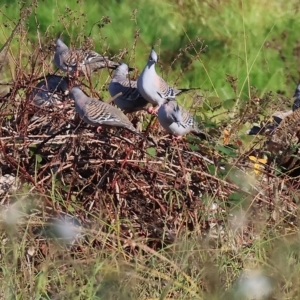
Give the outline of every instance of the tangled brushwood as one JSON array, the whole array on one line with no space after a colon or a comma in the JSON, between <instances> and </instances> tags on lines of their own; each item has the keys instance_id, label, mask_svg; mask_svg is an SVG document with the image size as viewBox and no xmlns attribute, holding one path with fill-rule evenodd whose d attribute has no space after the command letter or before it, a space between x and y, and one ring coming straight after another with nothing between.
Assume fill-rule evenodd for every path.
<instances>
[{"instance_id":1,"label":"tangled brushwood","mask_svg":"<svg viewBox=\"0 0 300 300\"><path fill-rule=\"evenodd\" d=\"M69 79L64 73L54 74L52 62L54 51L34 45L30 49L34 52L24 60L21 55L11 58L10 41L17 35L21 45L26 45L21 21L1 51L2 71L6 60L15 61L14 80L4 84L1 92L0 165L1 169L0 192L3 220L8 224L29 224L31 237L44 255L35 261L38 266L48 254L44 249L46 243L51 243L53 236L45 235L46 228L57 221L71 223L77 234L72 237L71 244L74 250L80 252L88 243L98 249L110 248L119 241L130 259L139 249L158 250L167 244L174 243L184 234L193 232L212 243L212 247L220 247L228 241L230 230L224 231L227 225L238 232L237 239L242 239L241 247L250 246L255 238L255 219L265 217L270 227L278 220L295 227L297 223L297 206L294 201L300 184L287 175L277 176L275 168L253 153L260 153L253 148L245 153L240 153L237 145L221 145L221 129L206 133L201 137L189 137L173 140L159 124L156 117L147 115L144 110L128 114L129 121L146 137L152 139L152 144L135 133L122 128L111 127L99 132L96 128L87 124L78 116L68 90ZM85 92L98 98L107 86L107 82L103 84L104 88L95 88L87 72L81 83ZM243 222L236 222L236 209L246 210L247 216ZM10 216L12 207L17 208L17 220ZM186 127L189 123L194 131L194 121L187 115ZM103 240L103 233L111 235ZM29 223L33 219L41 221ZM93 242L88 238L93 234ZM124 53L120 53L120 61Z\"/></svg>"}]
</instances>

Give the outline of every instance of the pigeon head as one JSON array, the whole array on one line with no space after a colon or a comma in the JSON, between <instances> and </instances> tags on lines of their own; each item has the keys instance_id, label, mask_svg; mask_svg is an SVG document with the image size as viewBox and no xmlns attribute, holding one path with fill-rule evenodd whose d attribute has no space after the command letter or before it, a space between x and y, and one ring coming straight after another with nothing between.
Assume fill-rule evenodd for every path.
<instances>
[{"instance_id":1,"label":"pigeon head","mask_svg":"<svg viewBox=\"0 0 300 300\"><path fill-rule=\"evenodd\" d=\"M55 47L56 52L62 52L68 49L67 45L59 38L56 40Z\"/></svg>"},{"instance_id":2,"label":"pigeon head","mask_svg":"<svg viewBox=\"0 0 300 300\"><path fill-rule=\"evenodd\" d=\"M171 100L164 104L166 108L165 108L168 114L171 115L175 123L180 123L182 119L182 113L180 107L176 101L175 100Z\"/></svg>"},{"instance_id":3,"label":"pigeon head","mask_svg":"<svg viewBox=\"0 0 300 300\"><path fill-rule=\"evenodd\" d=\"M295 97L299 98L300 94L300 84L298 84L295 91L294 97Z\"/></svg>"},{"instance_id":4,"label":"pigeon head","mask_svg":"<svg viewBox=\"0 0 300 300\"><path fill-rule=\"evenodd\" d=\"M128 73L129 75L129 69L127 64L123 63L121 63L116 69L116 71L115 71L117 75L121 75L126 76Z\"/></svg>"},{"instance_id":5,"label":"pigeon head","mask_svg":"<svg viewBox=\"0 0 300 300\"><path fill-rule=\"evenodd\" d=\"M149 56L149 63L150 61L153 65L153 63L157 63L158 59L158 57L153 47L152 49Z\"/></svg>"},{"instance_id":6,"label":"pigeon head","mask_svg":"<svg viewBox=\"0 0 300 300\"><path fill-rule=\"evenodd\" d=\"M78 99L83 96L85 95L82 90L81 90L79 85L75 85L75 87L74 85L70 91L70 97L74 100Z\"/></svg>"},{"instance_id":7,"label":"pigeon head","mask_svg":"<svg viewBox=\"0 0 300 300\"><path fill-rule=\"evenodd\" d=\"M116 76L119 76L126 77L129 73L130 72L136 69L129 67L128 66L128 65L124 63L120 63L120 65L116 68L115 73Z\"/></svg>"}]
</instances>

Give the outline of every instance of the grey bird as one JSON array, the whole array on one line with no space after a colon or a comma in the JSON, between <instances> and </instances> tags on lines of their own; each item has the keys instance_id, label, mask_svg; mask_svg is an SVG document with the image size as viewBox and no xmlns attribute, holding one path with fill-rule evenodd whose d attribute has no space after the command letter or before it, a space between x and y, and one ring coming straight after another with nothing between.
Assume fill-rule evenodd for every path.
<instances>
[{"instance_id":1,"label":"grey bird","mask_svg":"<svg viewBox=\"0 0 300 300\"><path fill-rule=\"evenodd\" d=\"M264 126L263 124L259 126L255 125L249 130L246 133L249 135L268 135L273 133L274 131L282 121L285 118L293 113L292 109L287 111L278 111L273 113L271 117L273 118L266 124Z\"/></svg>"},{"instance_id":2,"label":"grey bird","mask_svg":"<svg viewBox=\"0 0 300 300\"><path fill-rule=\"evenodd\" d=\"M299 108L300 108L300 85L299 83L296 89L293 97L295 98L293 103L292 110L294 111Z\"/></svg>"},{"instance_id":3,"label":"grey bird","mask_svg":"<svg viewBox=\"0 0 300 300\"><path fill-rule=\"evenodd\" d=\"M171 100L175 100L175 96L187 91L198 89L199 88L180 89L176 89L172 87L162 78L156 73L155 66L158 60L158 57L156 53L152 47L147 64L139 77L137 81L137 86L138 90L142 96L144 98L154 106L158 106L154 110L153 107L149 107L148 112L154 114L158 112L160 106L165 103L167 99Z\"/></svg>"},{"instance_id":4,"label":"grey bird","mask_svg":"<svg viewBox=\"0 0 300 300\"><path fill-rule=\"evenodd\" d=\"M92 72L102 68L109 68L114 69L120 64L110 60L107 56L101 55L94 51L89 50L77 49L69 49L67 45L59 38L56 41L55 51L54 58L54 62L57 67L63 71L68 73L72 76L75 75L79 76L80 75L90 76Z\"/></svg>"},{"instance_id":5,"label":"grey bird","mask_svg":"<svg viewBox=\"0 0 300 300\"><path fill-rule=\"evenodd\" d=\"M88 97L78 86L75 86L71 89L70 94L71 98L75 100L75 108L77 112L84 122L93 126L97 126L97 132L101 131L101 125L108 126L125 128L134 133L146 140L148 139L140 133L132 124L126 115L119 109L109 104L93 98Z\"/></svg>"},{"instance_id":6,"label":"grey bird","mask_svg":"<svg viewBox=\"0 0 300 300\"><path fill-rule=\"evenodd\" d=\"M300 110L297 109L285 117L271 134L269 139L267 142L267 149L273 153L278 153L279 151L286 150L293 144L295 145L299 144L300 121Z\"/></svg>"},{"instance_id":7,"label":"grey bird","mask_svg":"<svg viewBox=\"0 0 300 300\"><path fill-rule=\"evenodd\" d=\"M178 104L175 100L171 100L161 105L158 111L158 119L162 127L176 139L180 139L183 136L191 132L198 136L206 138L206 134L199 130L198 124L189 112L185 110L180 106Z\"/></svg>"},{"instance_id":8,"label":"grey bird","mask_svg":"<svg viewBox=\"0 0 300 300\"><path fill-rule=\"evenodd\" d=\"M40 106L48 106L52 105L59 104L64 101L69 91L69 83L68 78L60 76L54 75L47 75L44 79L39 82L33 89L29 97L33 101L35 105Z\"/></svg>"},{"instance_id":9,"label":"grey bird","mask_svg":"<svg viewBox=\"0 0 300 300\"><path fill-rule=\"evenodd\" d=\"M144 110L148 103L149 102L142 97L137 89L137 81L131 80L127 77L130 70L127 64L123 63L118 66L114 72L113 76L108 88L110 95L113 97L122 92L122 95L113 100L117 107L118 107L126 113L129 113L141 110Z\"/></svg>"}]
</instances>

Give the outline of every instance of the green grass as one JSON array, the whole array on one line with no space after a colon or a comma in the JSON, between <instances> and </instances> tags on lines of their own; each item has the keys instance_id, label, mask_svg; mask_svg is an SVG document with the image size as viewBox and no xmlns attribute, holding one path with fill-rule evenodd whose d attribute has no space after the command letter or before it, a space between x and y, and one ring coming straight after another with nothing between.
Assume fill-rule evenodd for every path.
<instances>
[{"instance_id":1,"label":"green grass","mask_svg":"<svg viewBox=\"0 0 300 300\"><path fill-rule=\"evenodd\" d=\"M240 279L241 274L251 277L251 271L257 271L255 278L261 282L267 277L271 283L264 286L265 290L272 286L272 294L265 299L297 299L299 294L299 279L300 269L298 231L298 190L294 181L287 187L285 180L267 174L263 179L240 168L238 158L254 145L252 137L245 137L245 131L251 122L270 115L274 110L290 108L293 93L299 78L299 57L300 4L297 0L285 1L235 1L158 0L92 1L73 1L38 1L31 5L25 23L26 32L13 39L10 49L10 67L1 73L1 83L17 78L18 66L26 74L32 75L32 57L40 57L34 69L36 76L53 71L52 54L48 49L58 33L62 32L66 43L78 47L83 43L85 36L92 36L96 51L116 55L126 48L128 52L122 60L141 71L146 62L151 46L155 46L160 57L158 71L165 79L179 87L202 87L197 97L189 94L178 99L188 107L192 106L196 114L220 133L228 124L232 126L231 139L241 138L244 144L238 151L223 147L220 135L215 149L209 149L208 154L214 151L225 170L212 167L199 175L200 183L207 182L206 194L200 193L196 204L187 201L191 188L174 180L174 187L161 194L162 204L153 203L153 211L166 210L160 221L164 228L157 238L141 239L137 228L146 236L152 228L150 206L145 205L144 218L135 213L136 206L126 211L127 201L107 191L97 186L109 171L124 172L117 163L108 170L100 164L94 170L102 174L74 190L72 185L54 177L35 193L29 192L32 183L22 180L23 189L3 199L3 203L10 203L11 214L2 206L0 221L0 299L246 299L247 288ZM65 212L76 215L84 223L82 227L75 226L72 231L84 235L84 239L78 238L74 244L62 240L49 216L53 217L53 211L58 214ZM0 42L4 44L19 17L20 5L2 3L0 17ZM106 100L109 94L101 88L109 81L109 75L106 70L93 74L93 82L97 92ZM166 151L165 161L154 172L176 173L183 170L172 168ZM26 86L22 86L17 102L9 104L11 119L15 108L24 102ZM42 179L37 176L43 165L38 161L33 172L36 183ZM40 40L46 59L42 62L37 46ZM197 165L184 176L187 181L195 175ZM166 186L153 175L149 184ZM153 199L143 194L141 200L152 204ZM99 198L101 202L94 211L88 210ZM11 156L17 158L23 150L18 148ZM72 155L76 156L82 150L79 146ZM73 140L69 147L77 147L77 141ZM72 176L78 175L75 167L71 171ZM215 184L214 177L223 179ZM134 221L138 220L140 227L135 227ZM64 158L65 152L55 159ZM54 206L49 209L48 199ZM123 159L123 156L108 159ZM123 173L129 176L130 169ZM263 190L255 190L256 185ZM255 98L261 101L256 105ZM1 143L1 156L4 148ZM241 188L236 191L233 186Z\"/></svg>"},{"instance_id":2,"label":"green grass","mask_svg":"<svg viewBox=\"0 0 300 300\"><path fill-rule=\"evenodd\" d=\"M36 7L28 21L30 39L35 40L39 31L42 37L46 31L53 38L63 30L66 42L72 41L73 45L80 46L84 35L91 35L95 42L97 51L109 47L112 54L126 47L130 51L125 60L136 66L141 70L145 64L151 46L155 45L160 55L160 63L163 68L163 73L172 82L178 75L179 70L187 65L191 58L194 62L177 83L181 86L200 86L204 90L208 90L211 95L219 95L223 100L239 96L247 100L249 93L249 85L254 86L260 91L260 95L269 90L275 91L280 90L290 96L294 89L294 81L298 76L298 55L293 55L293 51L296 47L298 39L297 29L300 27L300 23L297 12L299 8L296 1L279 1L270 3L269 1L227 1L221 4L216 1L154 1L112 1L100 4L89 1L80 2L74 1L59 1L47 5L41 0ZM202 39L208 47L206 51L197 57L198 47L190 47L174 64L171 71L169 65L177 56L179 49L183 49L198 38ZM15 19L18 15L19 7L14 4L2 9L6 13L1 15L2 22L8 22L8 18ZM238 91L234 92L226 81L226 73L238 79ZM138 28L139 36L137 46L132 54L134 34ZM96 23L105 24L102 17L108 17L111 23L107 24L100 28L92 25ZM281 53L285 60L280 58ZM2 30L6 31L2 24ZM48 39L46 43L52 42Z\"/></svg>"}]
</instances>

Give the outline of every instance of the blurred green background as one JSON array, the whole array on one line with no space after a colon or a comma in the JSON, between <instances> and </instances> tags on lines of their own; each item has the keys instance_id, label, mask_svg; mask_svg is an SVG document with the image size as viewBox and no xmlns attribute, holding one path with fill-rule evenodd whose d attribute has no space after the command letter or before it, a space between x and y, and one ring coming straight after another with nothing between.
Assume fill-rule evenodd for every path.
<instances>
[{"instance_id":1,"label":"blurred green background","mask_svg":"<svg viewBox=\"0 0 300 300\"><path fill-rule=\"evenodd\" d=\"M63 32L65 42L79 48L85 36L91 35L95 42L95 48L98 52L109 47L109 51L112 55L127 47L129 52L124 60L142 70L146 62L150 48L153 44L160 56L160 74L171 83L181 87L200 87L210 96L218 96L223 100L240 96L246 100L251 97L250 86L256 87L261 95L267 91L279 92L292 97L299 75L300 41L299 37L300 21L299 14L300 2L295 0L286 1L248 0L243 1L233 0L220 1L212 0L207 1L187 0L145 0L135 1L131 0L77 1L39 1L26 3L35 3L32 13L27 21L29 31L28 38L34 42L39 34L46 37L44 43L51 43L59 32ZM20 4L1 0L1 43L4 43L11 30L11 26L5 27L7 23L11 24L19 18ZM134 47L135 35L139 31L136 48ZM200 49L206 45L206 49L201 53ZM230 85L228 78L235 83ZM203 40L203 45L196 41ZM174 64L170 66L176 57ZM182 69L184 74L180 75Z\"/></svg>"}]
</instances>

